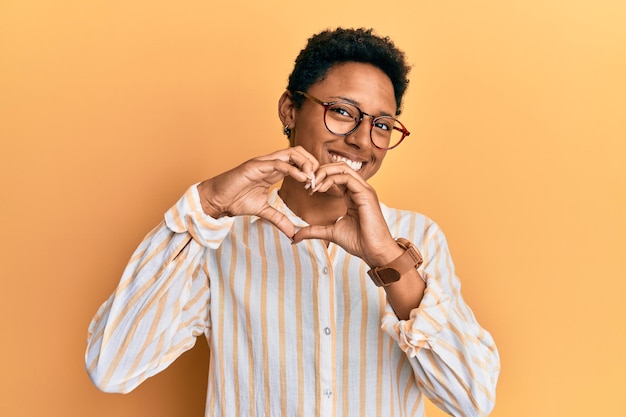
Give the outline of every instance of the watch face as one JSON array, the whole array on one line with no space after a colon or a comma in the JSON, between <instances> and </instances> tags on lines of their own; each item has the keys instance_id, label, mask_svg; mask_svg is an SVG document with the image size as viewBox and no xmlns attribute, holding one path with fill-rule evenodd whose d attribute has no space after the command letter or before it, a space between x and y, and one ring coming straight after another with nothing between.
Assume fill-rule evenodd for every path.
<instances>
[{"instance_id":1,"label":"watch face","mask_svg":"<svg viewBox=\"0 0 626 417\"><path fill-rule=\"evenodd\" d=\"M378 274L383 282L385 284L389 284L397 281L400 279L401 275L398 271L393 268L389 267L385 267L387 268L382 268L378 270Z\"/></svg>"}]
</instances>

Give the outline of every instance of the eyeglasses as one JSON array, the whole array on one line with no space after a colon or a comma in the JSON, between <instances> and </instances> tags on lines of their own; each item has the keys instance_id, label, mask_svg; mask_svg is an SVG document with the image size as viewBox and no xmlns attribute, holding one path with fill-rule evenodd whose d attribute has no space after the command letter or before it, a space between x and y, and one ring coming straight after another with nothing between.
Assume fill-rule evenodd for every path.
<instances>
[{"instance_id":1,"label":"eyeglasses","mask_svg":"<svg viewBox=\"0 0 626 417\"><path fill-rule=\"evenodd\" d=\"M374 146L379 149L385 150L389 150L398 146L410 133L400 121L390 116L374 116L364 112L358 106L346 101L341 101L325 102L307 93L300 91L295 92L323 106L324 108L324 122L328 131L339 136L346 136L355 132L363 120L364 116L368 116L371 118L370 131L370 138Z\"/></svg>"}]
</instances>

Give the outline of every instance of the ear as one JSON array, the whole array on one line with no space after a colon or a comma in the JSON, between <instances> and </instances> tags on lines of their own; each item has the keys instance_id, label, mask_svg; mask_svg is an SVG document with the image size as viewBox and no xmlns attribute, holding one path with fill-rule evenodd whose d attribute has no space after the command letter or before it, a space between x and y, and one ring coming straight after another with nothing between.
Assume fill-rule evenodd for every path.
<instances>
[{"instance_id":1,"label":"ear","mask_svg":"<svg viewBox=\"0 0 626 417\"><path fill-rule=\"evenodd\" d=\"M290 93L288 90L283 93L279 99L278 104L278 111L279 117L283 126L289 126L293 131L295 120L295 113L296 109L291 92Z\"/></svg>"}]
</instances>

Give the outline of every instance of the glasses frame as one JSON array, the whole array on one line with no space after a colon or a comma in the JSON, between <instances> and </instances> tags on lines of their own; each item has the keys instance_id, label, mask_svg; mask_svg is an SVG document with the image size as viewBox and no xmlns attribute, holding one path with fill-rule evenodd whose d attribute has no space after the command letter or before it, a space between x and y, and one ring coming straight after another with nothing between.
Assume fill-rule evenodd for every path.
<instances>
[{"instance_id":1,"label":"glasses frame","mask_svg":"<svg viewBox=\"0 0 626 417\"><path fill-rule=\"evenodd\" d=\"M352 103L342 100L329 102L325 102L305 92L299 90L294 92L307 98L324 107L324 111L323 118L326 129L331 133L337 136L347 136L353 133L357 130L364 118L364 116L368 116L371 118L370 129L370 141L377 149L386 150L390 150L395 148L401 144L406 137L410 135L410 133L402 123L396 118L389 116L375 116L362 111L359 107ZM354 128L348 132L343 134L334 132L328 127L326 120L326 114L329 108L338 103L346 103L357 109L359 113L359 118ZM400 128L394 125L393 129L400 131L403 135L396 144L390 147L379 147L374 141L372 135L373 129L375 122L381 118L392 119L400 125Z\"/></svg>"}]
</instances>

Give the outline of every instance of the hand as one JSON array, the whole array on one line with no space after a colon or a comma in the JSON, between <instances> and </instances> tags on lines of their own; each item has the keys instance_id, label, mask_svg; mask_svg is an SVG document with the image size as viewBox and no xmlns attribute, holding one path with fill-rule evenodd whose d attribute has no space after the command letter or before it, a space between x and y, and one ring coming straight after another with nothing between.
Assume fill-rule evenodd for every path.
<instances>
[{"instance_id":1,"label":"hand","mask_svg":"<svg viewBox=\"0 0 626 417\"><path fill-rule=\"evenodd\" d=\"M318 161L302 147L297 146L281 150L268 155L252 159L235 168L210 179L204 181L197 186L203 209L206 214L216 218L224 216L255 215L267 220L275 225L290 238L294 235L295 227L287 217L270 206L267 199L269 187L283 179L287 175L300 182L304 183L311 180L319 165Z\"/></svg>"},{"instance_id":2,"label":"hand","mask_svg":"<svg viewBox=\"0 0 626 417\"><path fill-rule=\"evenodd\" d=\"M370 266L380 266L390 262L402 254L402 249L395 243L382 214L376 192L360 175L343 162L339 162L322 166L316 171L315 178L316 185L309 192L326 192L333 187L343 191L347 209L346 214L333 224L324 226L313 225L300 229L294 236L293 240L296 244L304 239L318 238L336 243L350 253L361 258Z\"/></svg>"}]
</instances>

